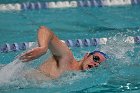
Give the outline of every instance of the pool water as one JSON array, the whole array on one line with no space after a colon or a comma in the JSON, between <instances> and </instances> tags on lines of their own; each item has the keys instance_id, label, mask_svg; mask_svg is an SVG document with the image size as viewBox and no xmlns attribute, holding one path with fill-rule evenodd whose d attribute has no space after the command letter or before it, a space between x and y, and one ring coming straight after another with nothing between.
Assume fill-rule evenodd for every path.
<instances>
[{"instance_id":1,"label":"pool water","mask_svg":"<svg viewBox=\"0 0 140 93\"><path fill-rule=\"evenodd\" d=\"M94 7L76 8L56 9L24 11L19 12L15 11L5 12L0 12L0 44L19 42L26 42L37 41L37 29L43 25L48 27L53 30L58 37L63 40L72 39L95 38L100 38L105 37L109 39L106 45L102 45L87 47L71 48L72 51L76 59L80 59L87 52L96 49L106 52L111 58L102 64L98 68L94 68L88 71L76 72L68 72L58 79L49 81L46 81L39 83L33 80L28 81L23 78L18 74L13 74L14 79L9 79L12 72L12 70L17 70L18 73L20 73L23 64L20 63L15 57L24 51L5 53L0 53L0 69L5 68L5 70L7 66L7 72L3 73L1 69L0 72L0 92L5 93L41 93L39 92L46 93L95 93L112 93L116 92L117 93L121 92L128 93L140 93L140 73L139 75L140 67L140 44L133 44L125 43L124 40L129 36L140 36L140 6L136 5L136 6L111 7ZM29 65L32 66L25 69L29 69L46 58L40 58L34 62L28 63L26 65L27 67ZM8 78L9 81L5 80Z\"/></svg>"}]
</instances>

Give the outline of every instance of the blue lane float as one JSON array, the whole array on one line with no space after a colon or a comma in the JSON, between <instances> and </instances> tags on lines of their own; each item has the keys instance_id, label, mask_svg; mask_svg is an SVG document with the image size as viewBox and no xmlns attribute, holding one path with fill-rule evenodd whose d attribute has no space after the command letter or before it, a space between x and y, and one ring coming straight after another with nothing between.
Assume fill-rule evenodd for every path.
<instances>
[{"instance_id":1,"label":"blue lane float","mask_svg":"<svg viewBox=\"0 0 140 93\"><path fill-rule=\"evenodd\" d=\"M5 43L5 44L0 46L0 52L3 53L7 53L12 51L16 52L17 51L26 50L29 46L29 42L25 42L23 43L12 43L14 44Z\"/></svg>"},{"instance_id":2,"label":"blue lane float","mask_svg":"<svg viewBox=\"0 0 140 93\"><path fill-rule=\"evenodd\" d=\"M72 40L68 40L64 41L67 45L69 47L84 47L95 46L101 44L106 44L107 40L107 38L104 38L104 43L101 43L101 39L96 38L93 38L89 39L82 39Z\"/></svg>"},{"instance_id":3,"label":"blue lane float","mask_svg":"<svg viewBox=\"0 0 140 93\"><path fill-rule=\"evenodd\" d=\"M11 10L15 11L28 10L48 9L49 8L69 8L84 7L97 7L112 6L118 6L129 5L133 5L140 4L140 0L78 0L76 1L65 1L49 2L34 2L36 3L30 2L26 2L19 4L20 3L12 4L0 4L0 11L13 11Z\"/></svg>"},{"instance_id":4,"label":"blue lane float","mask_svg":"<svg viewBox=\"0 0 140 93\"><path fill-rule=\"evenodd\" d=\"M140 44L140 36L136 36L138 37L134 37L134 39L135 43Z\"/></svg>"},{"instance_id":5,"label":"blue lane float","mask_svg":"<svg viewBox=\"0 0 140 93\"><path fill-rule=\"evenodd\" d=\"M89 39L83 39L69 40L64 40L66 41L62 40L68 47L84 47L95 46L101 44L106 44L107 40L107 38L93 38ZM11 43L13 44L6 43L0 46L0 52L3 53L13 52L26 50L27 49L35 43L36 42L25 42L21 43Z\"/></svg>"},{"instance_id":6,"label":"blue lane float","mask_svg":"<svg viewBox=\"0 0 140 93\"><path fill-rule=\"evenodd\" d=\"M100 45L105 44L107 44L108 39L106 38L92 38L90 39L82 39L70 40L72 39L67 40L63 41L65 40L61 40L69 47L87 47ZM3 53L13 52L26 50L27 49L32 46L35 42L25 42L21 43L11 43L13 44L6 43L0 46L0 52ZM140 36L132 37L133 36L128 36L124 41L124 43L136 44L140 44Z\"/></svg>"}]
</instances>

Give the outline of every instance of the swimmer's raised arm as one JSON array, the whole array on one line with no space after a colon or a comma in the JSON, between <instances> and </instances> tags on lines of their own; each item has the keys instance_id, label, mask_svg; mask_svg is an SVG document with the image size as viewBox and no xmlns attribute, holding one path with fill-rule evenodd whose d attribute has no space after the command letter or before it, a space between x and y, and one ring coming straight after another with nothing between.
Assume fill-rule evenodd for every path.
<instances>
[{"instance_id":1,"label":"swimmer's raised arm","mask_svg":"<svg viewBox=\"0 0 140 93\"><path fill-rule=\"evenodd\" d=\"M72 54L70 50L69 49L66 44L65 44L60 40L58 38L52 31L47 28L43 26L41 26L38 31L38 42L39 46L38 47L28 51L21 56L20 59L24 62L26 62L37 58L46 53L49 48L50 50L55 57L58 58L62 58L63 56L63 58L67 56L68 58L68 56L72 56Z\"/></svg>"}]
</instances>

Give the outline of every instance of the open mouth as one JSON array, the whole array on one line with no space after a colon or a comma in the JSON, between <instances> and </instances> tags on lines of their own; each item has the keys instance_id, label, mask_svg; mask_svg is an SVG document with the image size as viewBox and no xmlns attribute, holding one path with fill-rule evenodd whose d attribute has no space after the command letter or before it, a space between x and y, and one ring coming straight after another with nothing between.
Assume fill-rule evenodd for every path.
<instances>
[{"instance_id":1,"label":"open mouth","mask_svg":"<svg viewBox=\"0 0 140 93\"><path fill-rule=\"evenodd\" d=\"M93 68L93 65L88 65L89 70L91 68Z\"/></svg>"},{"instance_id":2,"label":"open mouth","mask_svg":"<svg viewBox=\"0 0 140 93\"><path fill-rule=\"evenodd\" d=\"M98 67L98 65L87 65L87 69L90 69L94 67Z\"/></svg>"}]
</instances>

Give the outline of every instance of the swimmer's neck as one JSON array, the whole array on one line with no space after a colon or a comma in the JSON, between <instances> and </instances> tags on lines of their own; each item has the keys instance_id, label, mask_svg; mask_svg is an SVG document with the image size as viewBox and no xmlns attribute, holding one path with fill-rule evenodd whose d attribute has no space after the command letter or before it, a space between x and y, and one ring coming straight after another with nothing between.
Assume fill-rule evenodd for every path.
<instances>
[{"instance_id":1,"label":"swimmer's neck","mask_svg":"<svg viewBox=\"0 0 140 93\"><path fill-rule=\"evenodd\" d=\"M82 66L83 60L78 61L76 60L73 61L71 66L72 70L82 70L83 69Z\"/></svg>"}]
</instances>

